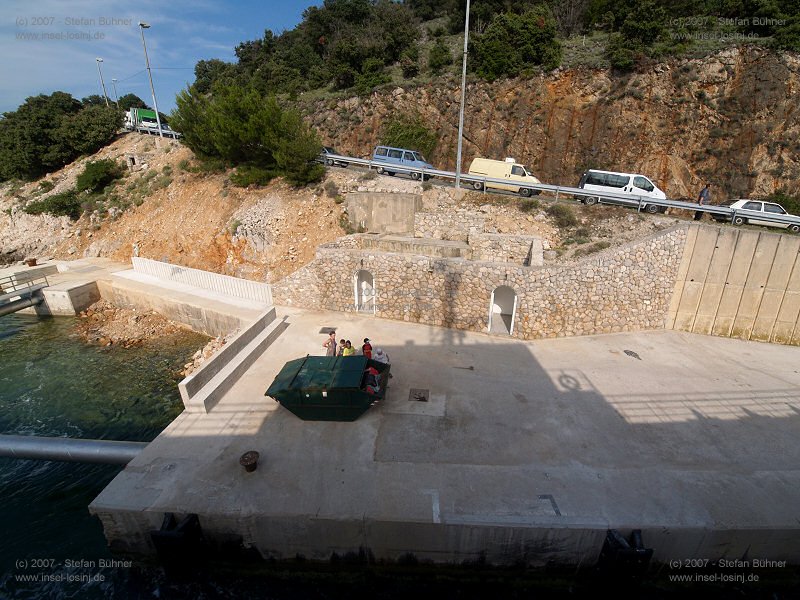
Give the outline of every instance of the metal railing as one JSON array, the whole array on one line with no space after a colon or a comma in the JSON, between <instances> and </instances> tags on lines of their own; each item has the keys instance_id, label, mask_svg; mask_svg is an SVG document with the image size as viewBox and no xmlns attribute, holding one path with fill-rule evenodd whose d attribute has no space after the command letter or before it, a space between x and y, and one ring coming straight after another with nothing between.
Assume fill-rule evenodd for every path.
<instances>
[{"instance_id":1,"label":"metal railing","mask_svg":"<svg viewBox=\"0 0 800 600\"><path fill-rule=\"evenodd\" d=\"M164 280L180 283L230 296L262 303L268 306L273 304L271 288L269 284L210 272L140 257L132 257L132 263L134 271L155 277Z\"/></svg>"},{"instance_id":2,"label":"metal railing","mask_svg":"<svg viewBox=\"0 0 800 600\"><path fill-rule=\"evenodd\" d=\"M639 212L649 207L656 207L660 209L675 208L711 214L714 219L736 223L740 219L745 221L756 220L785 226L795 232L800 231L800 216L760 212L719 205L705 205L677 200L659 199L643 196L582 189L575 187L546 184L524 184L519 187L530 190L531 194L544 192L554 195L557 201L561 195L576 199L585 198L597 198L601 203L636 208ZM324 158L351 164L365 166L369 169L378 168L395 173L409 174L412 178L425 180L434 177L447 180L455 180L456 173L441 170L412 168L390 163L341 155L327 154ZM503 193L502 191L488 188L486 184L513 185L517 184L508 180L477 176L462 173L459 180L468 184L478 184L484 193Z\"/></svg>"},{"instance_id":3,"label":"metal railing","mask_svg":"<svg viewBox=\"0 0 800 600\"><path fill-rule=\"evenodd\" d=\"M30 296L36 291L49 286L46 275L29 275L22 272L6 276L0 277L0 303L7 301L13 298L19 297Z\"/></svg>"}]
</instances>

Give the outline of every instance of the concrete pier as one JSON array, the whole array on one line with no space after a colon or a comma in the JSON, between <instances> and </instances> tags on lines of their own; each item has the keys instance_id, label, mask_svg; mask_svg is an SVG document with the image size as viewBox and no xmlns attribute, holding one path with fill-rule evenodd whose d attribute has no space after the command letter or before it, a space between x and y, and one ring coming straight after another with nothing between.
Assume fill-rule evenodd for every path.
<instances>
[{"instance_id":1,"label":"concrete pier","mask_svg":"<svg viewBox=\"0 0 800 600\"><path fill-rule=\"evenodd\" d=\"M150 532L159 528L165 513L197 514L205 536L212 541L237 539L267 557L320 559L367 549L377 558L396 559L408 553L442 563L484 559L495 564L594 564L608 529L642 529L644 544L654 550L654 560L740 558L800 561L800 393L800 348L666 331L526 342L513 339L332 312L312 312L278 307L276 318L288 326L208 411L184 412L110 483L91 505L113 548L136 553L154 553ZM286 360L321 352L327 326L359 346L365 336L390 355L393 375L387 398L354 423L303 422L263 394ZM261 454L257 470L246 473L238 460L251 449Z\"/></svg>"}]
</instances>

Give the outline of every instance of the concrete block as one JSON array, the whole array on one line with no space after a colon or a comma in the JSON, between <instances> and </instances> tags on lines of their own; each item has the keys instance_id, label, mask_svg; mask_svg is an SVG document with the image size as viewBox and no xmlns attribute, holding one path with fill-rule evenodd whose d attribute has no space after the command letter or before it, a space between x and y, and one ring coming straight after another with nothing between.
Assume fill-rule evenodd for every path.
<instances>
[{"instance_id":1,"label":"concrete block","mask_svg":"<svg viewBox=\"0 0 800 600\"><path fill-rule=\"evenodd\" d=\"M50 315L73 316L79 313L95 302L100 299L100 292L96 281L76 281L57 284L44 289L42 293L45 302L36 307L37 314Z\"/></svg>"}]
</instances>

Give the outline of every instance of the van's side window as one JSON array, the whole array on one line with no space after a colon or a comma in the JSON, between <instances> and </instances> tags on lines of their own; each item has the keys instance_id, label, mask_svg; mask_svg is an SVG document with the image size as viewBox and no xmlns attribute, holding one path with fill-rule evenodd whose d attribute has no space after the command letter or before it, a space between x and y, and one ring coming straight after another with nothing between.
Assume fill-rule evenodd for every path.
<instances>
[{"instance_id":1,"label":"van's side window","mask_svg":"<svg viewBox=\"0 0 800 600\"><path fill-rule=\"evenodd\" d=\"M376 149L375 155L380 156L386 156L387 154L387 148L383 147L380 147Z\"/></svg>"},{"instance_id":2,"label":"van's side window","mask_svg":"<svg viewBox=\"0 0 800 600\"><path fill-rule=\"evenodd\" d=\"M634 186L635 186L648 192L652 192L654 189L654 185L648 180L644 177L640 176L636 176L634 179Z\"/></svg>"},{"instance_id":3,"label":"van's side window","mask_svg":"<svg viewBox=\"0 0 800 600\"><path fill-rule=\"evenodd\" d=\"M612 187L616 187L621 188L627 186L630 180L630 177L621 175L613 174L607 174L607 181L606 185Z\"/></svg>"},{"instance_id":4,"label":"van's side window","mask_svg":"<svg viewBox=\"0 0 800 600\"><path fill-rule=\"evenodd\" d=\"M400 159L402 158L402 151L394 149L390 149L388 152L388 156L391 158Z\"/></svg>"},{"instance_id":5,"label":"van's side window","mask_svg":"<svg viewBox=\"0 0 800 600\"><path fill-rule=\"evenodd\" d=\"M516 165L512 167L511 173L514 175L518 176L522 176L526 175L524 169L520 166L516 166Z\"/></svg>"},{"instance_id":6,"label":"van's side window","mask_svg":"<svg viewBox=\"0 0 800 600\"><path fill-rule=\"evenodd\" d=\"M606 185L606 174L600 173L596 173L592 172L587 175L586 184L597 185Z\"/></svg>"},{"instance_id":7,"label":"van's side window","mask_svg":"<svg viewBox=\"0 0 800 600\"><path fill-rule=\"evenodd\" d=\"M411 152L405 152L403 158L404 160L409 161L414 161L415 159L414 154Z\"/></svg>"}]
</instances>

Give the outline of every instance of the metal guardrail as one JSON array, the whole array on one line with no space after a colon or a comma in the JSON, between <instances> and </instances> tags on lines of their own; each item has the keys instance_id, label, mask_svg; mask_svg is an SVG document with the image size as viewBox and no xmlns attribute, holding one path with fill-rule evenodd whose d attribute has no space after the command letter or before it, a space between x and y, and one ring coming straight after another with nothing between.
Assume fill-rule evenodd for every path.
<instances>
[{"instance_id":1,"label":"metal guardrail","mask_svg":"<svg viewBox=\"0 0 800 600\"><path fill-rule=\"evenodd\" d=\"M555 195L556 200L562 195L576 198L599 198L601 203L636 208L639 212L650 206L666 209L671 208L707 213L716 219L733 222L739 217L748 220L755 220L784 225L795 231L800 230L800 216L757 212L743 209L734 209L728 206L714 205L705 205L677 200L659 199L643 196L602 192L574 187L545 184L525 184L523 187L534 192L545 192ZM425 180L431 177L456 180L456 173L433 169L424 169L410 168L395 164L332 154L328 154L324 158L351 164L365 166L369 169L377 168L410 175L415 179ZM503 193L498 190L487 189L486 183L509 185L509 180L475 176L461 173L460 182L481 183L483 193Z\"/></svg>"},{"instance_id":2,"label":"metal guardrail","mask_svg":"<svg viewBox=\"0 0 800 600\"><path fill-rule=\"evenodd\" d=\"M159 136L159 130L156 128L141 127L137 127L133 129L129 129L126 131L135 131L144 134ZM182 137L180 133L172 130L168 130L162 129L161 131L164 137L168 137L174 139L178 139Z\"/></svg>"}]
</instances>

